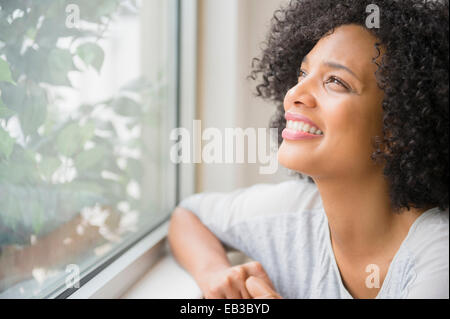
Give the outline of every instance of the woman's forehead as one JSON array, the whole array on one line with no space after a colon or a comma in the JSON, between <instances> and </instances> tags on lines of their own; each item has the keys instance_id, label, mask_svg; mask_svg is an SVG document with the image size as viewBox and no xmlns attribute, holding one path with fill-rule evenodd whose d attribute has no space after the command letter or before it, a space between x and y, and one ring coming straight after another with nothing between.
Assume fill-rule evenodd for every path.
<instances>
[{"instance_id":1,"label":"woman's forehead","mask_svg":"<svg viewBox=\"0 0 450 319\"><path fill-rule=\"evenodd\" d=\"M350 68L356 73L361 76L368 71L373 72L376 67L372 60L380 55L376 47L377 40L376 37L363 27L358 25L344 25L335 29L333 33L327 35L320 39L311 51L307 54L306 59L311 64L327 62L336 62L345 65Z\"/></svg>"}]
</instances>

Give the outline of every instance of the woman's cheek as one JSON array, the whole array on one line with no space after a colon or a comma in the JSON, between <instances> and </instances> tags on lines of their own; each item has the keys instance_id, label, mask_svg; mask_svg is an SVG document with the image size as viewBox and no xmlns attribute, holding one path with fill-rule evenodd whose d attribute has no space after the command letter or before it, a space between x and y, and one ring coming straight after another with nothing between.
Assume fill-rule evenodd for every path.
<instances>
[{"instance_id":1,"label":"woman's cheek","mask_svg":"<svg viewBox=\"0 0 450 319\"><path fill-rule=\"evenodd\" d=\"M324 151L329 154L330 158L334 159L336 164L341 167L351 167L358 164L361 160L366 158L368 148L366 147L370 144L369 133L372 129L370 124L368 127L364 114L353 101L343 99L338 103L334 103L327 108L326 117L324 120L326 126Z\"/></svg>"}]
</instances>

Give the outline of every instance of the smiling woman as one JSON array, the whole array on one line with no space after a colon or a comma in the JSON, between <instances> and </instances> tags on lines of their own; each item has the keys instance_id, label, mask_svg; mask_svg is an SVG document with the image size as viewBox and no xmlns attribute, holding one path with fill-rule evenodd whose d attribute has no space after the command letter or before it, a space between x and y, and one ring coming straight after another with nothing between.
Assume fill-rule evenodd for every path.
<instances>
[{"instance_id":1,"label":"smiling woman","mask_svg":"<svg viewBox=\"0 0 450 319\"><path fill-rule=\"evenodd\" d=\"M412 203L424 207L429 206L431 202L443 209L448 205L448 70L448 53L447 26L442 26L437 19L448 20L448 1L408 1L408 5L394 1L379 1L381 28L366 29L366 33L352 34L355 42L347 41L354 51L343 45L328 46L328 50L338 49L329 56L338 58L341 62L336 74L328 79L327 88L334 87L334 92L347 89L362 90L363 80L375 84L383 89L383 99L377 113L382 116L381 123L374 118L373 122L381 125L383 134L371 137L371 143L376 144L371 158L385 164L384 173L390 182L390 197L394 208L409 207ZM275 14L272 30L267 39L266 47L261 58L254 61L253 79L262 76L262 82L257 88L258 95L275 103L278 109L270 125L278 128L281 145L281 133L286 124L283 102L288 91L307 75L301 67L308 65L308 54L322 37L342 25L359 25L365 27L367 15L366 10L371 1L340 1L333 3L326 1L292 1L290 5ZM349 75L364 74L373 79L354 79L354 87L345 88L351 84L339 75L345 72ZM337 61L322 61L326 63L332 62L336 66ZM326 13L310 14L321 11ZM363 50L358 44L365 45ZM338 33L341 39L346 38ZM365 53L366 60L362 59Z\"/></svg>"},{"instance_id":2,"label":"smiling woman","mask_svg":"<svg viewBox=\"0 0 450 319\"><path fill-rule=\"evenodd\" d=\"M281 164L289 168L315 178L316 182L323 178L328 180L339 177L340 183L349 177L349 172L353 173L355 178L372 175L377 168L368 160L372 151L370 142L371 138L382 134L382 107L383 91L378 87L375 75L377 65L371 61L378 54L374 47L377 40L370 32L357 25L347 25L339 27L331 34L321 39L302 61L300 74L297 84L287 92L284 101L285 114L301 114L310 118L324 131L324 138L311 140L311 143L295 143L289 138L285 138L279 149L278 157ZM333 154L333 162L328 161L327 154ZM375 173L381 177L381 171ZM302 155L308 153L307 157Z\"/></svg>"},{"instance_id":3,"label":"smiling woman","mask_svg":"<svg viewBox=\"0 0 450 319\"><path fill-rule=\"evenodd\" d=\"M289 181L274 185L260 184L226 193L200 193L184 199L173 214L169 236L172 250L182 265L193 274L207 298L255 298L247 279L256 277L266 284L267 296L279 295L286 298L448 298L449 285L448 150L448 1L411 1L377 0L381 17L379 28L369 29L366 24L368 0L297 0L276 11L261 59L255 59L252 78L262 80L257 87L257 95L276 103L278 109L271 123L280 133L278 160L284 166L309 179ZM221 243L243 251L256 262L231 267Z\"/></svg>"}]
</instances>

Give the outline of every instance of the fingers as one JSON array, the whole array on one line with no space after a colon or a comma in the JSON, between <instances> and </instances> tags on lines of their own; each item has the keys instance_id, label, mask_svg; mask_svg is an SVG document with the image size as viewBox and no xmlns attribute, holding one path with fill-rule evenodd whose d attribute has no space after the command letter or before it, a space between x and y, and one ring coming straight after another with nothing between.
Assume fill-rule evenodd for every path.
<instances>
[{"instance_id":1,"label":"fingers","mask_svg":"<svg viewBox=\"0 0 450 319\"><path fill-rule=\"evenodd\" d=\"M269 298L266 292L274 293L272 294L277 295L273 286L268 276L262 266L259 262L251 262L249 263L229 268L213 274L206 278L202 289L204 293L205 298L210 299L214 299L218 298L225 299L249 299L257 297L260 298ZM258 293L253 294L249 292L246 282L250 277L256 278L260 281L264 283L264 287L268 287L267 291Z\"/></svg>"},{"instance_id":2,"label":"fingers","mask_svg":"<svg viewBox=\"0 0 450 319\"><path fill-rule=\"evenodd\" d=\"M204 298L207 299L225 299L226 297L224 292L223 289L214 288L208 291L209 292L204 293Z\"/></svg>"},{"instance_id":3,"label":"fingers","mask_svg":"<svg viewBox=\"0 0 450 319\"><path fill-rule=\"evenodd\" d=\"M245 299L251 299L251 296L246 287L245 283L243 281L242 285L241 290L240 288L242 298Z\"/></svg>"},{"instance_id":4,"label":"fingers","mask_svg":"<svg viewBox=\"0 0 450 319\"><path fill-rule=\"evenodd\" d=\"M239 296L236 298L243 299L251 299L250 295L247 290L245 285L245 281L248 277L248 275L243 267L235 267L231 269L229 276L229 277L234 290L237 291Z\"/></svg>"},{"instance_id":5,"label":"fingers","mask_svg":"<svg viewBox=\"0 0 450 319\"><path fill-rule=\"evenodd\" d=\"M266 282L274 291L273 283L272 285L271 281L266 272L262 266L259 262L253 261L254 262L250 262L243 265L242 266L245 270L248 276L254 276L259 278Z\"/></svg>"},{"instance_id":6,"label":"fingers","mask_svg":"<svg viewBox=\"0 0 450 319\"><path fill-rule=\"evenodd\" d=\"M222 298L223 299L251 299L250 295L247 291L245 284L245 280L246 280L248 276L245 271L242 267L235 267L228 269L224 272L219 274L218 278L212 280L205 294L205 298L210 299Z\"/></svg>"},{"instance_id":7,"label":"fingers","mask_svg":"<svg viewBox=\"0 0 450 319\"><path fill-rule=\"evenodd\" d=\"M252 276L250 276L246 281L246 286L247 290L254 299L281 299L281 296L265 281L258 277Z\"/></svg>"},{"instance_id":8,"label":"fingers","mask_svg":"<svg viewBox=\"0 0 450 319\"><path fill-rule=\"evenodd\" d=\"M245 283L245 279L242 281L238 282L237 287L240 293L240 297L238 298L245 299L251 299L251 296L247 290Z\"/></svg>"},{"instance_id":9,"label":"fingers","mask_svg":"<svg viewBox=\"0 0 450 319\"><path fill-rule=\"evenodd\" d=\"M242 299L241 293L239 288L232 286L226 286L224 287L225 297L227 299Z\"/></svg>"}]
</instances>

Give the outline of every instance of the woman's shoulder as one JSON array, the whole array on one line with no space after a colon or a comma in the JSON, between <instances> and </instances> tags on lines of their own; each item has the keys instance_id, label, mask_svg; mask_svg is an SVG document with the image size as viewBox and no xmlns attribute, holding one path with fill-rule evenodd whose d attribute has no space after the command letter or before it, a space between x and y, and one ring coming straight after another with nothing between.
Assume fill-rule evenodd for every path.
<instances>
[{"instance_id":1,"label":"woman's shoulder","mask_svg":"<svg viewBox=\"0 0 450 319\"><path fill-rule=\"evenodd\" d=\"M440 259L440 257L447 255L448 258L449 238L449 210L441 210L436 207L421 214L411 228L407 243L410 251L418 262L429 263L429 259ZM446 261L448 266L448 259Z\"/></svg>"},{"instance_id":2,"label":"woman's shoulder","mask_svg":"<svg viewBox=\"0 0 450 319\"><path fill-rule=\"evenodd\" d=\"M426 211L420 215L411 227L411 229L408 235L408 245L412 248L416 249L420 246L427 246L434 242L434 245L445 244L448 246L449 230L449 209L442 210L436 207ZM443 240L447 238L447 242Z\"/></svg>"},{"instance_id":3,"label":"woman's shoulder","mask_svg":"<svg viewBox=\"0 0 450 319\"><path fill-rule=\"evenodd\" d=\"M310 211L318 209L322 207L322 203L320 195L316 185L304 179L293 179L274 184L265 183L257 184L242 190L241 195L242 204L249 215L270 216L288 213L297 213L303 211Z\"/></svg>"},{"instance_id":4,"label":"woman's shoulder","mask_svg":"<svg viewBox=\"0 0 450 319\"><path fill-rule=\"evenodd\" d=\"M414 279L409 288L409 298L448 298L449 282L449 210L441 210L436 207L425 212L419 217L413 225L408 236L406 245L408 252L412 258L413 262Z\"/></svg>"},{"instance_id":5,"label":"woman's shoulder","mask_svg":"<svg viewBox=\"0 0 450 319\"><path fill-rule=\"evenodd\" d=\"M248 187L242 187L229 192L205 192L199 193L189 196L181 201L178 205L193 212L206 224L218 224L223 229L227 229L232 226L257 219L283 215L296 214L303 211L312 211L322 207L322 202L316 185L305 180L297 179L292 179L277 183L258 183Z\"/></svg>"}]
</instances>

